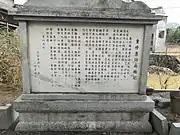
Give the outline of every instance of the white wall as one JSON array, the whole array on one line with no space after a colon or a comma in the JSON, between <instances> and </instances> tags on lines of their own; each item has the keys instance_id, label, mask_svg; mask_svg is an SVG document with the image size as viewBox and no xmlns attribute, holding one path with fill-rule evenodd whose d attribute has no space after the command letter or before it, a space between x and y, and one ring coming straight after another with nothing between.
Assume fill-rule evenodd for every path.
<instances>
[{"instance_id":1,"label":"white wall","mask_svg":"<svg viewBox=\"0 0 180 135\"><path fill-rule=\"evenodd\" d=\"M128 2L132 2L132 0L124 0L122 1Z\"/></svg>"},{"instance_id":2,"label":"white wall","mask_svg":"<svg viewBox=\"0 0 180 135\"><path fill-rule=\"evenodd\" d=\"M153 46L153 52L166 52L166 42L165 44L166 40L166 35L167 21L167 17L165 12L163 8L161 7L156 8L152 9L152 13L155 13L157 15L161 15L163 17L161 21L158 22L158 24L154 25L153 30L154 35ZM164 35L163 37L159 37L160 32L161 32L164 31Z\"/></svg>"},{"instance_id":3,"label":"white wall","mask_svg":"<svg viewBox=\"0 0 180 135\"><path fill-rule=\"evenodd\" d=\"M0 0L0 3L3 3L7 5L12 6L13 4L13 0Z\"/></svg>"},{"instance_id":4,"label":"white wall","mask_svg":"<svg viewBox=\"0 0 180 135\"><path fill-rule=\"evenodd\" d=\"M13 0L0 0L0 8L7 10L11 10L13 5L14 5Z\"/></svg>"},{"instance_id":5,"label":"white wall","mask_svg":"<svg viewBox=\"0 0 180 135\"><path fill-rule=\"evenodd\" d=\"M156 35L155 48L155 52L166 52L166 42L165 44L166 40L166 32L167 18L164 18L164 19L158 22L156 31ZM159 35L159 33L162 31L164 31L164 38L160 38Z\"/></svg>"},{"instance_id":6,"label":"white wall","mask_svg":"<svg viewBox=\"0 0 180 135\"><path fill-rule=\"evenodd\" d=\"M14 0L14 3L17 4L21 5L25 3L27 0Z\"/></svg>"}]
</instances>

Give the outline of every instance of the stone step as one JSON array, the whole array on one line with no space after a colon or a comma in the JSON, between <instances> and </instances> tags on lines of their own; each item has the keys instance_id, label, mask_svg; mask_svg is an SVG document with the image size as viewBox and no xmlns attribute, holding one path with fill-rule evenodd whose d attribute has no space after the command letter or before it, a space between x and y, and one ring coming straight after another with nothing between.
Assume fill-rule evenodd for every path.
<instances>
[{"instance_id":1,"label":"stone step","mask_svg":"<svg viewBox=\"0 0 180 135\"><path fill-rule=\"evenodd\" d=\"M130 101L132 100L116 101L101 101L81 100L57 100L53 101L47 100L22 100L20 96L14 103L13 102L14 107L17 112L51 112L49 113L58 112L148 112L152 112L154 108L155 104L153 100L152 99L148 97L144 100L140 101L136 100Z\"/></svg>"},{"instance_id":2,"label":"stone step","mask_svg":"<svg viewBox=\"0 0 180 135\"><path fill-rule=\"evenodd\" d=\"M34 131L32 132L39 131L56 131L67 132L71 131L82 132L112 132L131 133L148 133L152 132L152 127L150 123L149 122L137 121L61 121L59 122L19 122L16 128L17 131Z\"/></svg>"},{"instance_id":3,"label":"stone step","mask_svg":"<svg viewBox=\"0 0 180 135\"><path fill-rule=\"evenodd\" d=\"M51 122L68 121L144 121L148 122L149 120L149 113L145 113L141 112L137 113L138 112L126 113L90 113L78 113L80 112L74 113L38 113L34 112L36 113L20 113L19 120L25 122Z\"/></svg>"}]
</instances>

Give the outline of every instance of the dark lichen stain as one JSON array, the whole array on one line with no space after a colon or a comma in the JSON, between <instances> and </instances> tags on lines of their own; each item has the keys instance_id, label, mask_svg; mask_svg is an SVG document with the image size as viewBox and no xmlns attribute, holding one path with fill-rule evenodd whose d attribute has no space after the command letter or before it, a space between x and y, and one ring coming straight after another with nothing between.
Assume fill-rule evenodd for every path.
<instances>
[{"instance_id":1,"label":"dark lichen stain","mask_svg":"<svg viewBox=\"0 0 180 135\"><path fill-rule=\"evenodd\" d=\"M88 12L83 11L82 13L81 11L81 16L88 17L90 16Z\"/></svg>"}]
</instances>

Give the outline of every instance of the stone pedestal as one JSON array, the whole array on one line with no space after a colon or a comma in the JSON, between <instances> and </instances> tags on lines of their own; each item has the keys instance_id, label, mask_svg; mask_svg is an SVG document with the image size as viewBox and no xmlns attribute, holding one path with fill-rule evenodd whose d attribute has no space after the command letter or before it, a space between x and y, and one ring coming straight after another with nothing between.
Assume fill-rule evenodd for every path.
<instances>
[{"instance_id":1,"label":"stone pedestal","mask_svg":"<svg viewBox=\"0 0 180 135\"><path fill-rule=\"evenodd\" d=\"M29 95L23 95L18 99L14 103L14 107L16 111L20 113L20 121L16 128L17 131L57 131L66 132L73 131L78 132L82 131L87 132L111 132L134 133L148 133L152 132L152 128L149 122L149 112L153 111L154 107L154 103L149 97L145 96L141 96L132 94L126 95L127 94L105 95L92 95L88 94L84 95L75 95L65 94L55 95L31 94Z\"/></svg>"},{"instance_id":2,"label":"stone pedestal","mask_svg":"<svg viewBox=\"0 0 180 135\"><path fill-rule=\"evenodd\" d=\"M146 96L147 75L149 63L150 46L152 34L153 25L162 18L151 13L151 8L142 2L135 1L127 3L122 0L29 0L23 6L17 5L17 10L11 13L19 22L21 39L22 57L23 85L23 95L14 102L14 107L20 114L20 121L17 126L16 130L21 131L48 131L69 132L95 132L95 134L102 132L109 132L128 135L139 134L152 133L152 128L149 122L149 113L153 111L154 107L154 102Z\"/></svg>"},{"instance_id":3,"label":"stone pedestal","mask_svg":"<svg viewBox=\"0 0 180 135\"><path fill-rule=\"evenodd\" d=\"M88 132L21 132L21 134L25 135L23 134L32 135L157 135L155 132L151 133L119 133L105 132L100 132L96 133L98 132L94 132L88 133L90 132L86 133Z\"/></svg>"}]
</instances>

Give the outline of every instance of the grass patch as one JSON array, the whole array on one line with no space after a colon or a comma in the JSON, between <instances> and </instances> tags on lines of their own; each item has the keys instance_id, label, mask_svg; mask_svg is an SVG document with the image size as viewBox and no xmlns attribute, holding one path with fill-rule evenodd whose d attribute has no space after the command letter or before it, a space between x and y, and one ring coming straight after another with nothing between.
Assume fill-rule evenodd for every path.
<instances>
[{"instance_id":1,"label":"grass patch","mask_svg":"<svg viewBox=\"0 0 180 135\"><path fill-rule=\"evenodd\" d=\"M180 88L180 75L172 76L164 74L159 75L157 74L150 74L148 78L148 86L153 87L155 89L176 89L176 90Z\"/></svg>"}]
</instances>

